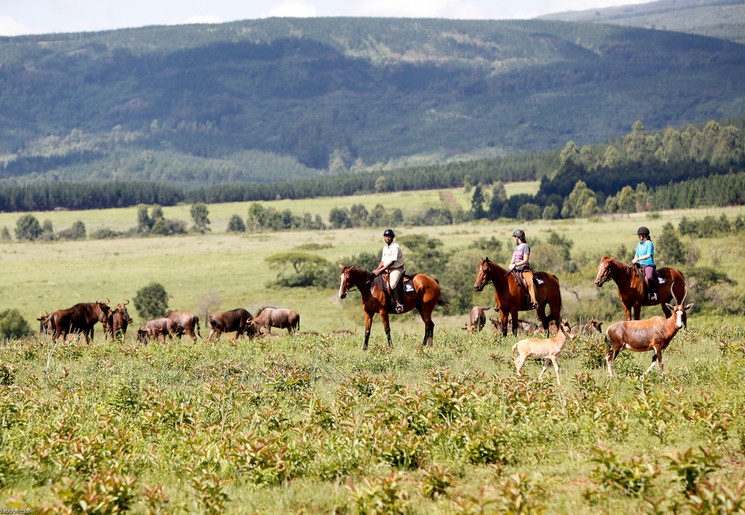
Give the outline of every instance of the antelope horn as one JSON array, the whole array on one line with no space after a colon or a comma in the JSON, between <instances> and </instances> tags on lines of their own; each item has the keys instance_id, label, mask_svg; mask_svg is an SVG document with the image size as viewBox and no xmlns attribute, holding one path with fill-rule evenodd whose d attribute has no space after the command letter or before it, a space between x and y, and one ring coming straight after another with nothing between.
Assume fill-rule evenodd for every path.
<instances>
[{"instance_id":1,"label":"antelope horn","mask_svg":"<svg viewBox=\"0 0 745 515\"><path fill-rule=\"evenodd\" d=\"M678 305L682 303L678 302L674 292L674 286L675 282L673 281L671 285L670 290L671 294L676 305ZM686 296L687 294L687 288L686 290Z\"/></svg>"},{"instance_id":2,"label":"antelope horn","mask_svg":"<svg viewBox=\"0 0 745 515\"><path fill-rule=\"evenodd\" d=\"M685 289L684 296L680 303L682 305L683 305L687 296L688 290L686 285ZM672 286L671 287L672 289Z\"/></svg>"},{"instance_id":3,"label":"antelope horn","mask_svg":"<svg viewBox=\"0 0 745 515\"><path fill-rule=\"evenodd\" d=\"M124 302L124 305L128 305L130 302L130 300L129 299L125 299L126 302Z\"/></svg>"}]
</instances>

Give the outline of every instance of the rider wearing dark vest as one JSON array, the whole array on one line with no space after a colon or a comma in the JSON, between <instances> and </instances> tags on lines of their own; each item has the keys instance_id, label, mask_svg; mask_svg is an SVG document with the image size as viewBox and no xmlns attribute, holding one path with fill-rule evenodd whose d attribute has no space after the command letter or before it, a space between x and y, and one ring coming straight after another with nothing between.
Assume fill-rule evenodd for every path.
<instances>
[{"instance_id":1,"label":"rider wearing dark vest","mask_svg":"<svg viewBox=\"0 0 745 515\"><path fill-rule=\"evenodd\" d=\"M518 229L512 233L515 240L515 248L513 252L512 259L508 268L511 271L515 270L521 274L527 285L531 303L531 308L534 309L538 307L535 294L535 288L533 280L533 273L529 264L530 248L526 242L524 230Z\"/></svg>"},{"instance_id":2,"label":"rider wearing dark vest","mask_svg":"<svg viewBox=\"0 0 745 515\"><path fill-rule=\"evenodd\" d=\"M650 300L658 300L658 286L657 281L654 275L656 268L654 260L654 246L650 238L649 228L641 225L637 230L637 235L639 240L632 263L637 264L643 269L649 289L650 295Z\"/></svg>"},{"instance_id":3,"label":"rider wearing dark vest","mask_svg":"<svg viewBox=\"0 0 745 515\"><path fill-rule=\"evenodd\" d=\"M404 271L403 253L399 245L393 242L396 233L391 229L386 229L382 235L386 244L383 249L381 260L377 268L373 272L376 276L385 270L389 270L389 284L391 292L395 302L395 313L401 313L405 310L400 286L404 283L401 279Z\"/></svg>"}]
</instances>

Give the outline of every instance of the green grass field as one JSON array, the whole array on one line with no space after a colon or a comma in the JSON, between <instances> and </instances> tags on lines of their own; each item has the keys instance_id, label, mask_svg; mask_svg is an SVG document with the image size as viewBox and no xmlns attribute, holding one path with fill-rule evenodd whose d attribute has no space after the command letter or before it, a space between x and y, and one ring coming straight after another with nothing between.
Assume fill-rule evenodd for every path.
<instances>
[{"instance_id":1,"label":"green grass field","mask_svg":"<svg viewBox=\"0 0 745 515\"><path fill-rule=\"evenodd\" d=\"M376 316L370 350L362 352L363 317L357 296L340 301L335 290L266 288L277 273L268 268L264 258L311 243L324 244L314 252L333 263L364 251L378 253L383 243L379 228L230 235L218 229L210 234L172 237L0 244L0 311L15 307L31 322L39 313L98 298L129 299L152 280L162 283L170 296L169 307L195 311L203 298L220 297L218 310L269 305L292 307L301 314L301 334L248 339L139 345L130 332L125 343L103 342L100 332L90 345L76 341L54 343L37 336L0 345L0 509L31 509L41 513L121 512L128 509L136 513L646 513L735 513L745 511L745 398L741 386L745 371L743 317L693 316L664 353L665 375L656 370L640 380L652 354L621 353L615 365L618 380L610 380L603 367L601 339L583 336L569 343L559 361L563 387L558 387L552 368L539 382L540 363L529 359L522 378L515 377L511 347L519 338L464 333L465 312L446 316L436 310L434 347L419 347L424 328L416 316L392 317L393 348L386 348L381 323ZM614 284L595 289L596 256L636 244L635 228L644 223L656 236L665 223L725 213L730 219L745 212L740 207L598 218L590 220L473 222L443 227L395 227L399 235L423 234L441 239L448 250L466 249L475 239L496 237L503 245L492 257L504 259L519 224L535 242L553 231L573 240L572 259L579 263L578 271L560 277L568 317L604 303L618 304ZM700 252L699 266L713 266L741 282L741 256L745 246L735 236L691 242ZM134 224L135 209L75 213L48 213L58 231L79 218L89 226L127 227ZM473 302L493 306L493 288L487 287ZM210 206L211 217L230 218L231 206ZM166 212L166 217L188 218L188 205L178 207ZM314 206L323 214L337 203L324 201ZM0 224L13 225L16 215L1 215ZM357 331L350 335L329 335L342 330ZM302 213L299 202L287 208ZM643 314L662 314L658 307Z\"/></svg>"}]
</instances>

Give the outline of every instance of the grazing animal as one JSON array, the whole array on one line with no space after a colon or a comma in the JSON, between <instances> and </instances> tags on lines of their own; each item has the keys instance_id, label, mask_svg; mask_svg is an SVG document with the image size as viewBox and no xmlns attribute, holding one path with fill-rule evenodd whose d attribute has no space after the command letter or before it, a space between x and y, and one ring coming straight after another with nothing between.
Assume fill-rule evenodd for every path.
<instances>
[{"instance_id":1,"label":"grazing animal","mask_svg":"<svg viewBox=\"0 0 745 515\"><path fill-rule=\"evenodd\" d=\"M299 330L300 326L300 317L298 313L290 309L284 309L278 308L266 307L261 309L251 322L257 333L263 328L267 328L267 332L271 334L271 328L276 327L282 329L286 328L289 334L293 334L293 332Z\"/></svg>"},{"instance_id":2,"label":"grazing animal","mask_svg":"<svg viewBox=\"0 0 745 515\"><path fill-rule=\"evenodd\" d=\"M495 297L496 305L500 313L503 337L507 335L507 321L511 316L513 336L517 334L518 318L518 311L531 311L528 293L517 281L514 274L487 259L481 259L474 287L477 291L482 291L486 284L493 282L495 289ZM543 328L547 332L551 319L558 325L560 318L561 304L561 296L558 279L554 275L543 272L536 272L533 277L542 284L537 284L535 290L538 303L536 311ZM550 317L545 316L545 305L550 307Z\"/></svg>"},{"instance_id":3,"label":"grazing animal","mask_svg":"<svg viewBox=\"0 0 745 515\"><path fill-rule=\"evenodd\" d=\"M79 303L67 309L55 311L51 316L54 329L52 340L55 341L61 336L66 340L68 333L83 333L87 344L93 336L93 328L95 323L99 322L103 323L108 322L108 317L110 310L108 302L102 302L97 300L93 303Z\"/></svg>"},{"instance_id":4,"label":"grazing animal","mask_svg":"<svg viewBox=\"0 0 745 515\"><path fill-rule=\"evenodd\" d=\"M669 317L671 313L667 306L673 296L673 292L679 296L685 294L686 290L685 276L678 270L664 267L657 269L657 273L665 279L665 284L659 284L658 300L650 300L646 298L644 284L634 268L612 258L603 256L598 266L598 272L594 284L599 288L611 278L616 283L627 321L632 319L632 310L634 320L640 320L641 306L650 306L661 304L665 318ZM679 285L673 290L674 283Z\"/></svg>"},{"instance_id":5,"label":"grazing animal","mask_svg":"<svg viewBox=\"0 0 745 515\"><path fill-rule=\"evenodd\" d=\"M184 332L196 342L198 334L201 339L199 319L198 315L185 311L172 311L170 310L165 313L165 318L168 318L175 322L177 327L177 335L180 339Z\"/></svg>"},{"instance_id":6,"label":"grazing animal","mask_svg":"<svg viewBox=\"0 0 745 515\"><path fill-rule=\"evenodd\" d=\"M572 333L576 335L587 334L585 335L594 334L602 334L602 323L595 318L582 325L578 324L573 325L571 329Z\"/></svg>"},{"instance_id":7,"label":"grazing animal","mask_svg":"<svg viewBox=\"0 0 745 515\"><path fill-rule=\"evenodd\" d=\"M172 340L177 330L176 324L170 319L164 317L151 320L147 322L144 327L140 326L137 332L137 340L146 345L151 339L155 339L157 342L161 337L164 344L167 336Z\"/></svg>"},{"instance_id":8,"label":"grazing animal","mask_svg":"<svg viewBox=\"0 0 745 515\"><path fill-rule=\"evenodd\" d=\"M470 333L476 332L476 326L472 324L466 324L462 329L468 332L472 332Z\"/></svg>"},{"instance_id":9,"label":"grazing animal","mask_svg":"<svg viewBox=\"0 0 745 515\"><path fill-rule=\"evenodd\" d=\"M556 336L544 339L524 339L519 341L513 345L512 349L517 348L519 355L514 358L518 375L520 375L522 367L527 358L532 357L544 359L544 366L539 376L539 380L547 369L549 361L552 362L557 376L557 383L561 385L557 360L567 341L576 338L569 326L566 318L563 318L559 326L559 330Z\"/></svg>"},{"instance_id":10,"label":"grazing animal","mask_svg":"<svg viewBox=\"0 0 745 515\"><path fill-rule=\"evenodd\" d=\"M232 310L209 315L207 320L210 326L210 331L208 336L208 340L212 340L214 334L219 341L222 332L236 332L236 339L240 337L245 331L249 337L253 337L255 333L254 328L251 322L253 319L252 315L246 310L242 308L238 308Z\"/></svg>"},{"instance_id":11,"label":"grazing animal","mask_svg":"<svg viewBox=\"0 0 745 515\"><path fill-rule=\"evenodd\" d=\"M118 304L115 309L110 312L107 322L104 326L104 331L105 337L110 336L113 341L117 339L124 339L128 325L133 322L132 318L129 315L126 306L130 302L126 299L126 302Z\"/></svg>"},{"instance_id":12,"label":"grazing animal","mask_svg":"<svg viewBox=\"0 0 745 515\"><path fill-rule=\"evenodd\" d=\"M475 328L479 333L483 328L486 321L486 317L485 312L491 308L489 307L474 306L470 312L469 319L469 324Z\"/></svg>"},{"instance_id":13,"label":"grazing animal","mask_svg":"<svg viewBox=\"0 0 745 515\"><path fill-rule=\"evenodd\" d=\"M541 327L541 326L533 322L521 320L518 320L517 334L544 334L545 332ZM493 332L497 333L502 332L503 325L502 325L501 321L493 318L489 318L493 325Z\"/></svg>"},{"instance_id":14,"label":"grazing animal","mask_svg":"<svg viewBox=\"0 0 745 515\"><path fill-rule=\"evenodd\" d=\"M356 287L360 292L362 297L361 301L365 315L365 333L363 350L367 349L373 317L376 312L380 314L389 346L393 346L390 335L389 315L390 309L388 298L381 281L376 280L376 276L370 272L354 266L346 266L339 264L340 270L340 286L338 294L340 299L344 299L351 288ZM416 274L410 279L414 292L403 291L404 314L416 308L419 312L425 327L425 332L422 344L432 346L434 326L432 319L432 313L436 305L447 305L447 302L440 298L441 291L438 281L424 274Z\"/></svg>"},{"instance_id":15,"label":"grazing animal","mask_svg":"<svg viewBox=\"0 0 745 515\"><path fill-rule=\"evenodd\" d=\"M39 323L39 330L40 334L53 334L56 326L55 321L54 313L40 313L40 317L36 319Z\"/></svg>"},{"instance_id":16,"label":"grazing animal","mask_svg":"<svg viewBox=\"0 0 745 515\"><path fill-rule=\"evenodd\" d=\"M694 304L683 305L687 294L687 290L679 303L673 294L675 306L668 304L667 307L671 314L666 318L655 316L646 320L636 320L617 322L607 328L605 337L606 343L605 359L607 364L609 374L615 378L611 363L624 348L636 352L653 351L652 363L643 375L650 371L657 361L660 371L663 372L662 352L669 344L678 331L686 325L686 313Z\"/></svg>"}]
</instances>

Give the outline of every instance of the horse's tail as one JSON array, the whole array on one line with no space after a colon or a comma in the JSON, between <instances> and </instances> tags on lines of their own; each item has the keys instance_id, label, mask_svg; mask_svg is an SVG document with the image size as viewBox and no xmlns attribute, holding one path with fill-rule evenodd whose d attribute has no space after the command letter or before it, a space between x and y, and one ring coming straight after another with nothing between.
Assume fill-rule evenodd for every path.
<instances>
[{"instance_id":1,"label":"horse's tail","mask_svg":"<svg viewBox=\"0 0 745 515\"><path fill-rule=\"evenodd\" d=\"M448 301L445 299L441 297L442 298L438 299L437 304L439 306L447 307L450 305Z\"/></svg>"}]
</instances>

